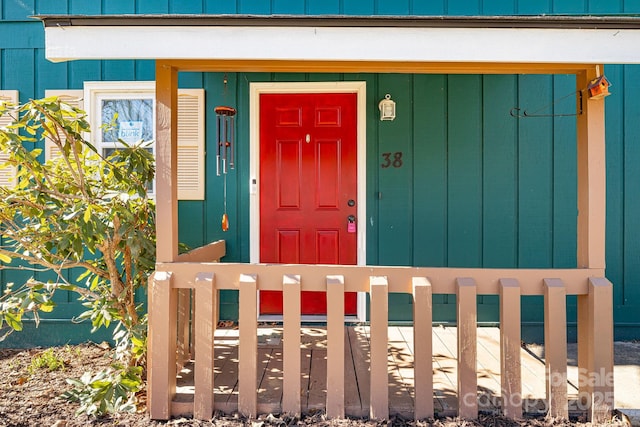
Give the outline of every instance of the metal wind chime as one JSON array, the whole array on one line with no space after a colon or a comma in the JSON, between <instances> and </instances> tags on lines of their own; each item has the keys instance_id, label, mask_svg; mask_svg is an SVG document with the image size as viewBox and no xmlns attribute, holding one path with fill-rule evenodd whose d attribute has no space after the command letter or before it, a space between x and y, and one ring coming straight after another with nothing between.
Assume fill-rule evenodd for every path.
<instances>
[{"instance_id":1,"label":"metal wind chime","mask_svg":"<svg viewBox=\"0 0 640 427\"><path fill-rule=\"evenodd\" d=\"M226 177L229 169L234 169L234 153L235 121L236 109L228 106L216 106L214 110L217 120L217 144L216 167L217 176L223 175L223 198L224 208L221 224L223 232L229 230L229 222L227 212L227 186Z\"/></svg>"}]
</instances>

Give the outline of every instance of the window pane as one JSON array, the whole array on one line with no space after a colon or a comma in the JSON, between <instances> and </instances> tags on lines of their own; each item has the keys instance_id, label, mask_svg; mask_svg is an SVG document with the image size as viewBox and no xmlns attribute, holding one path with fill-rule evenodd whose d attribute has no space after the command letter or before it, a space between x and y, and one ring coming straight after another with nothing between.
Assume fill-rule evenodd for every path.
<instances>
[{"instance_id":1,"label":"window pane","mask_svg":"<svg viewBox=\"0 0 640 427\"><path fill-rule=\"evenodd\" d=\"M118 137L128 143L134 143L140 140L149 141L154 139L153 128L153 98L145 99L103 99L101 107L101 123L108 126L102 130L102 143L117 142ZM117 113L117 118L114 124L115 128L110 126Z\"/></svg>"}]
</instances>

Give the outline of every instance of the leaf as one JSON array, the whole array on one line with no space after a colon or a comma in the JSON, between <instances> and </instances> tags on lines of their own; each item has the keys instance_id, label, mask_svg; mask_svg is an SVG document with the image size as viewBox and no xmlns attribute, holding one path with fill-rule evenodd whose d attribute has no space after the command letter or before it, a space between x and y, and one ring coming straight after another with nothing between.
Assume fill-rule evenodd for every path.
<instances>
[{"instance_id":1,"label":"leaf","mask_svg":"<svg viewBox=\"0 0 640 427\"><path fill-rule=\"evenodd\" d=\"M44 312L52 312L56 305L53 301L47 301L40 305L40 310Z\"/></svg>"},{"instance_id":2,"label":"leaf","mask_svg":"<svg viewBox=\"0 0 640 427\"><path fill-rule=\"evenodd\" d=\"M94 276L91 281L90 284L90 290L95 290L98 286L100 282L100 277L98 276Z\"/></svg>"},{"instance_id":3,"label":"leaf","mask_svg":"<svg viewBox=\"0 0 640 427\"><path fill-rule=\"evenodd\" d=\"M145 344L146 343L142 340L134 336L132 336L131 339L132 344L135 346L139 347L143 347Z\"/></svg>"},{"instance_id":4,"label":"leaf","mask_svg":"<svg viewBox=\"0 0 640 427\"><path fill-rule=\"evenodd\" d=\"M7 264L11 263L12 259L11 257L5 254L1 253L0 254L0 261Z\"/></svg>"},{"instance_id":5,"label":"leaf","mask_svg":"<svg viewBox=\"0 0 640 427\"><path fill-rule=\"evenodd\" d=\"M91 274L91 272L90 270L86 270L79 276L78 276L77 280L80 281L81 281L87 277Z\"/></svg>"},{"instance_id":6,"label":"leaf","mask_svg":"<svg viewBox=\"0 0 640 427\"><path fill-rule=\"evenodd\" d=\"M16 331L22 331L23 327L20 315L15 315L7 311L4 315L5 320L9 327Z\"/></svg>"},{"instance_id":7,"label":"leaf","mask_svg":"<svg viewBox=\"0 0 640 427\"><path fill-rule=\"evenodd\" d=\"M138 391L138 390L140 386L141 385L139 381L128 379L122 379L120 383L123 387L129 391Z\"/></svg>"},{"instance_id":8,"label":"leaf","mask_svg":"<svg viewBox=\"0 0 640 427\"><path fill-rule=\"evenodd\" d=\"M91 206L88 206L85 211L83 217L84 222L87 223L88 223L91 218Z\"/></svg>"},{"instance_id":9,"label":"leaf","mask_svg":"<svg viewBox=\"0 0 640 427\"><path fill-rule=\"evenodd\" d=\"M73 219L78 213L79 212L75 210L69 213L64 215L62 218L65 221L69 221Z\"/></svg>"},{"instance_id":10,"label":"leaf","mask_svg":"<svg viewBox=\"0 0 640 427\"><path fill-rule=\"evenodd\" d=\"M103 389L107 388L111 386L112 382L108 380L97 380L90 383L90 386L95 389Z\"/></svg>"}]
</instances>

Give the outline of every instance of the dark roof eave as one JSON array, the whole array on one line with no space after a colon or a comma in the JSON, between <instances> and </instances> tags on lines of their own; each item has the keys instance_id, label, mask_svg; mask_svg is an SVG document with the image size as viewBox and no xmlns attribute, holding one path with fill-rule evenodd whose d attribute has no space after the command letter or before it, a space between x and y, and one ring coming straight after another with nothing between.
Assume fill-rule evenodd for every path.
<instances>
[{"instance_id":1,"label":"dark roof eave","mask_svg":"<svg viewBox=\"0 0 640 427\"><path fill-rule=\"evenodd\" d=\"M275 26L300 27L364 27L485 28L552 28L575 29L640 29L640 15L553 15L501 16L376 16L296 15L177 15L173 14L133 15L124 15L38 15L32 17L42 21L45 27L83 26L113 26L117 27L128 26L238 26L271 27Z\"/></svg>"}]
</instances>

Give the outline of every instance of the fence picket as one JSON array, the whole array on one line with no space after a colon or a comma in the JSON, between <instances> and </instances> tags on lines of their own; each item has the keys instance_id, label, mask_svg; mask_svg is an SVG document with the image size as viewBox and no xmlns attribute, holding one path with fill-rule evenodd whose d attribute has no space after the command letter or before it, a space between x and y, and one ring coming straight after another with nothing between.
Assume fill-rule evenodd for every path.
<instances>
[{"instance_id":1,"label":"fence picket","mask_svg":"<svg viewBox=\"0 0 640 427\"><path fill-rule=\"evenodd\" d=\"M388 361L387 357L388 337L388 282L386 277L380 276L372 276L370 279L370 418L379 420L388 419L389 412L388 403L389 398L388 393Z\"/></svg>"},{"instance_id":2,"label":"fence picket","mask_svg":"<svg viewBox=\"0 0 640 427\"><path fill-rule=\"evenodd\" d=\"M238 396L238 409L241 414L248 417L257 415L257 393L256 389L257 381L257 275L240 274L239 283L239 351Z\"/></svg>"},{"instance_id":3,"label":"fence picket","mask_svg":"<svg viewBox=\"0 0 640 427\"><path fill-rule=\"evenodd\" d=\"M605 278L590 278L589 283L588 308L590 314L588 324L590 338L589 359L589 372L591 377L590 410L588 415L592 423L604 424L610 418L611 412L614 408L613 379L613 305L612 284Z\"/></svg>"},{"instance_id":4,"label":"fence picket","mask_svg":"<svg viewBox=\"0 0 640 427\"><path fill-rule=\"evenodd\" d=\"M345 371L344 358L345 349L344 344L344 276L327 276L326 280L327 286L327 396L326 410L327 414L330 418L343 418L345 413L344 384Z\"/></svg>"},{"instance_id":5,"label":"fence picket","mask_svg":"<svg viewBox=\"0 0 640 427\"><path fill-rule=\"evenodd\" d=\"M283 280L283 393L282 411L295 414L301 412L301 339L300 335L301 321L300 275L284 275Z\"/></svg>"},{"instance_id":6,"label":"fence picket","mask_svg":"<svg viewBox=\"0 0 640 427\"><path fill-rule=\"evenodd\" d=\"M413 307L414 361L415 416L416 421L434 416L433 383L432 340L432 290L430 280L425 277L412 277L413 289Z\"/></svg>"},{"instance_id":7,"label":"fence picket","mask_svg":"<svg viewBox=\"0 0 640 427\"><path fill-rule=\"evenodd\" d=\"M478 412L477 387L477 328L476 281L471 278L457 278L457 322L458 344L457 348L458 360L458 415L463 418L476 419Z\"/></svg>"},{"instance_id":8,"label":"fence picket","mask_svg":"<svg viewBox=\"0 0 640 427\"><path fill-rule=\"evenodd\" d=\"M191 339L189 329L191 308L190 299L191 289L178 289L177 294L178 292L177 333L177 372L180 372L191 356L190 351L190 341Z\"/></svg>"},{"instance_id":9,"label":"fence picket","mask_svg":"<svg viewBox=\"0 0 640 427\"><path fill-rule=\"evenodd\" d=\"M567 344L566 311L566 289L562 279L544 279L544 327L545 349L546 393L548 408L548 416L568 419L567 380Z\"/></svg>"},{"instance_id":10,"label":"fence picket","mask_svg":"<svg viewBox=\"0 0 640 427\"><path fill-rule=\"evenodd\" d=\"M213 273L199 273L196 278L195 319L195 350L198 356L195 361L194 382L194 418L199 419L210 419L213 413L214 405L214 335L216 325L214 307L218 305L215 298L214 277Z\"/></svg>"},{"instance_id":11,"label":"fence picket","mask_svg":"<svg viewBox=\"0 0 640 427\"><path fill-rule=\"evenodd\" d=\"M501 385L502 409L504 416L511 418L518 419L522 417L522 400L521 367L520 353L521 349L521 299L519 282L514 279L500 279L500 346L501 352L500 363Z\"/></svg>"}]
</instances>

